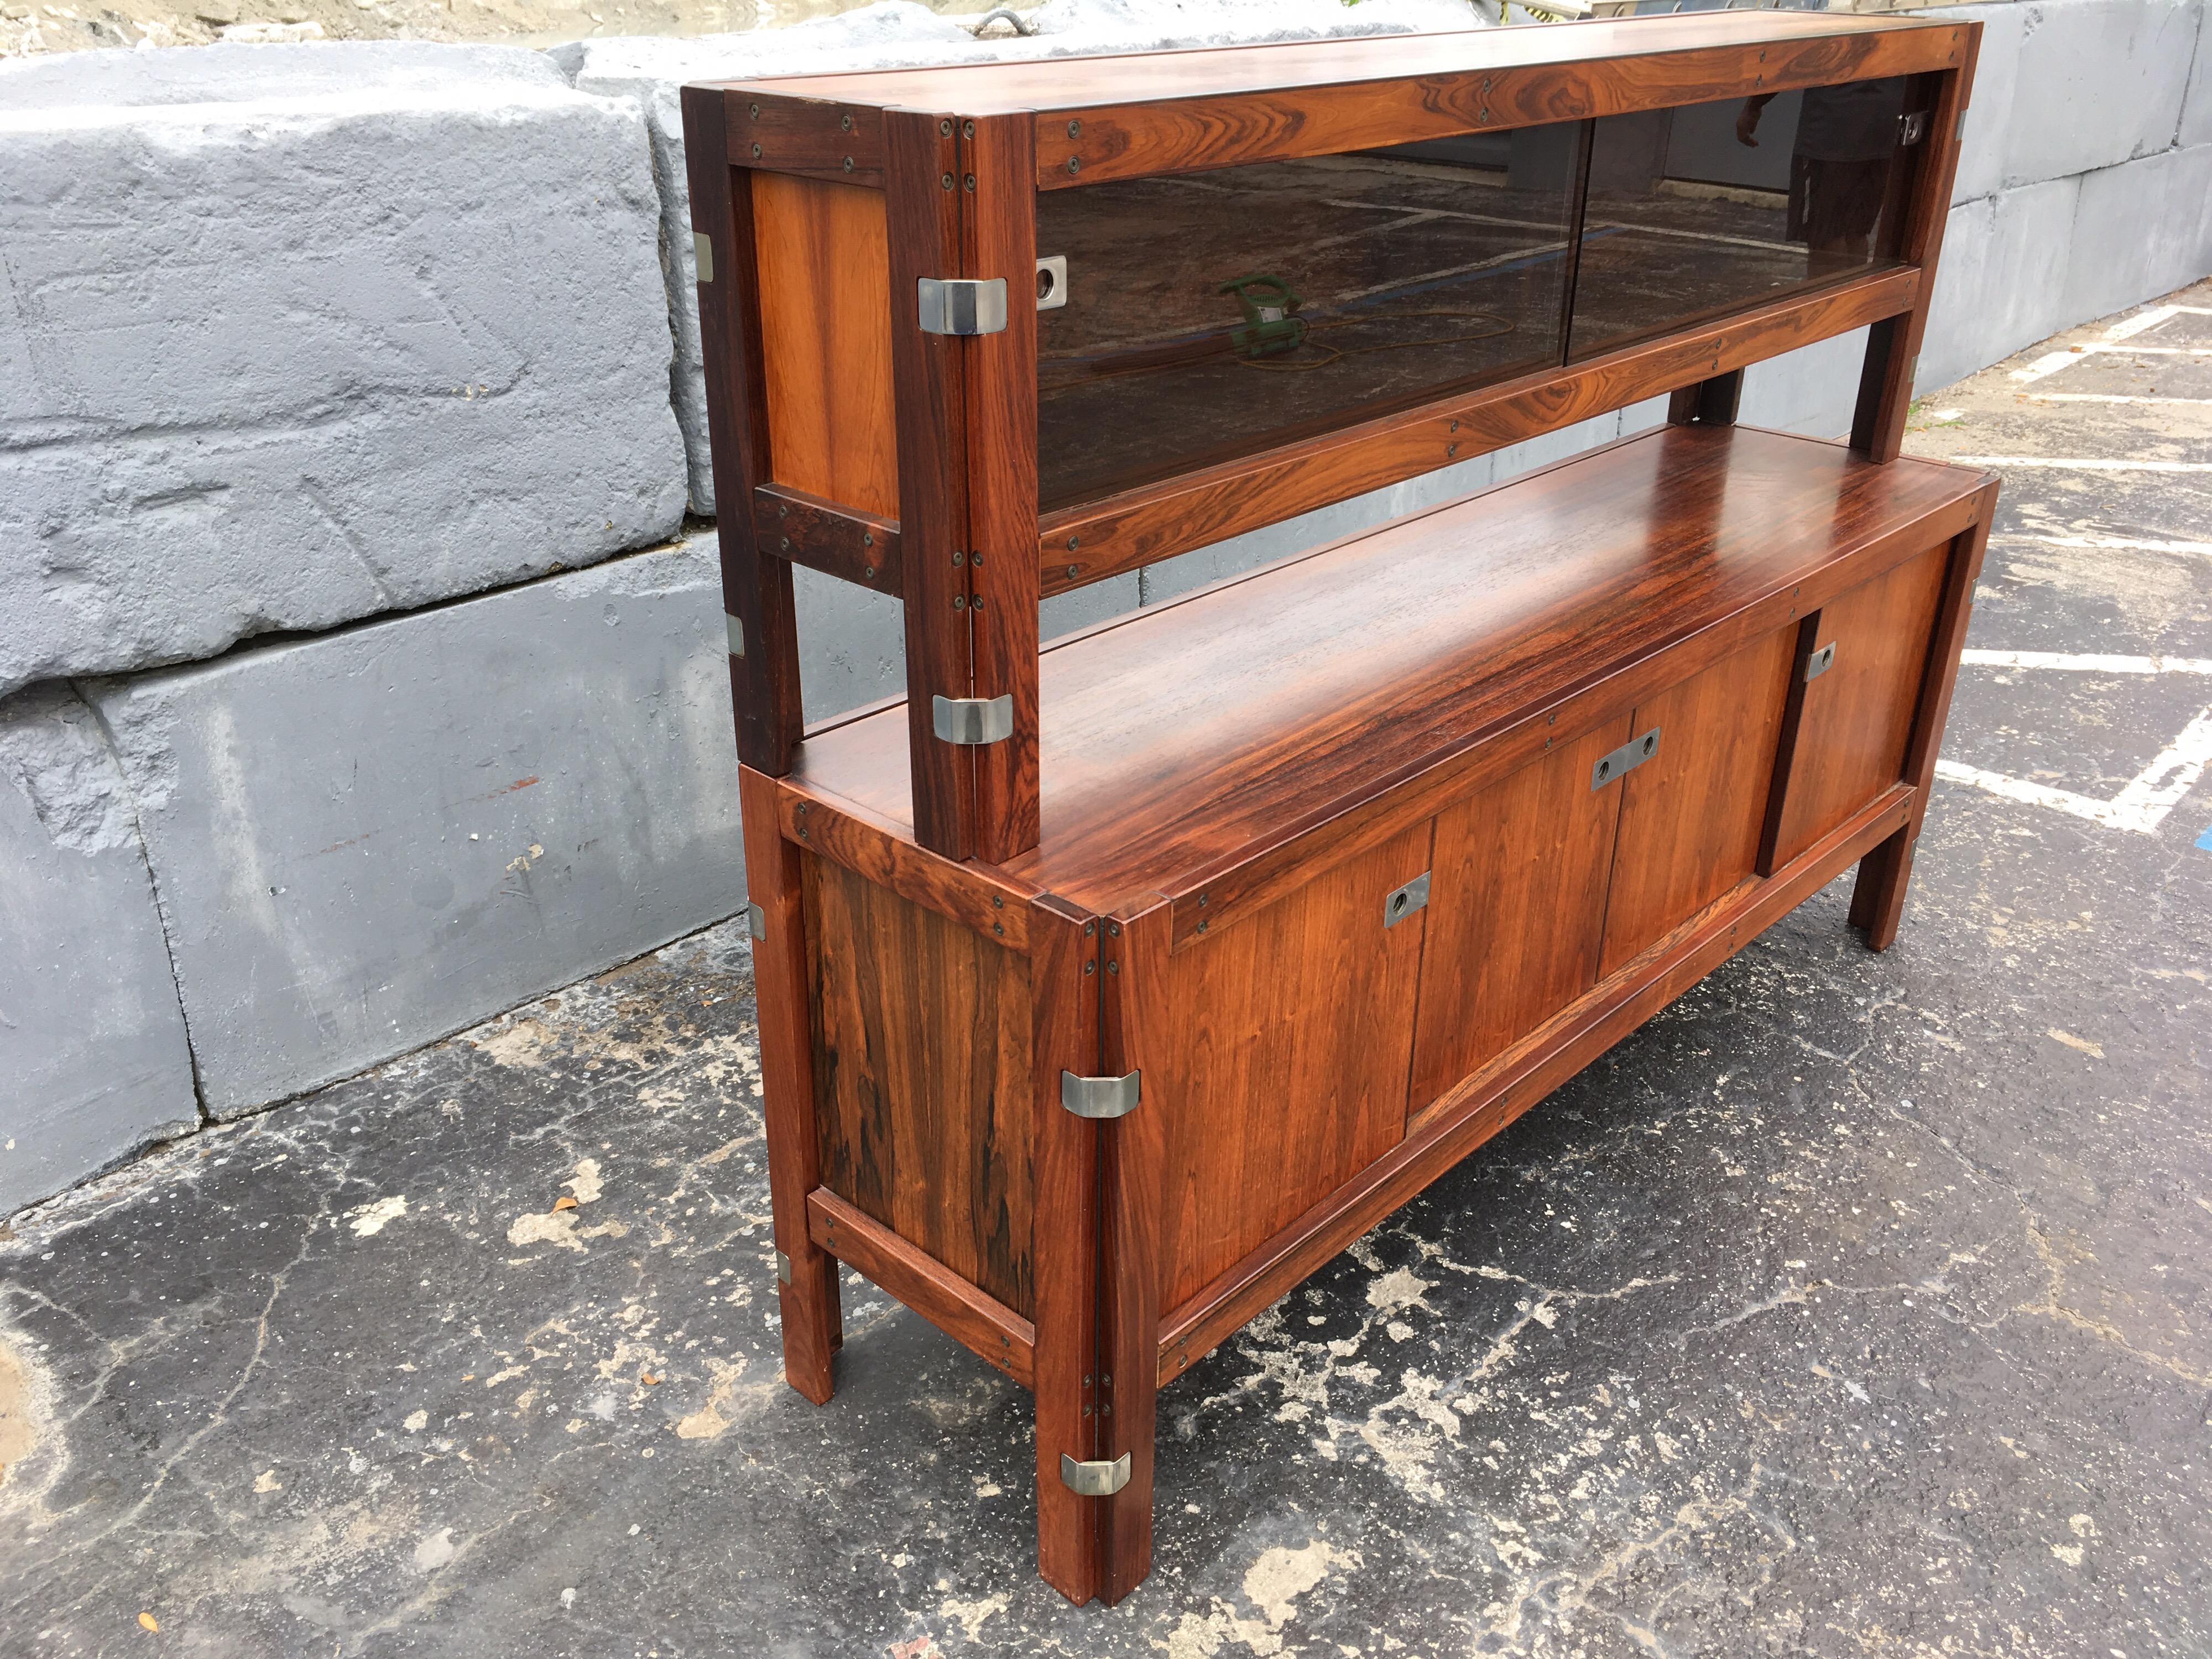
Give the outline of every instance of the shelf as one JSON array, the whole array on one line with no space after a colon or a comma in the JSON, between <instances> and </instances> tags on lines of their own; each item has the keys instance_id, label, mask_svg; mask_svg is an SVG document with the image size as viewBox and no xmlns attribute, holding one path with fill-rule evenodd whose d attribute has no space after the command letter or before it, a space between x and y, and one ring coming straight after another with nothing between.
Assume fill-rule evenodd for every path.
<instances>
[{"instance_id":1,"label":"shelf","mask_svg":"<svg viewBox=\"0 0 2212 1659\"><path fill-rule=\"evenodd\" d=\"M1147 891L1175 895L1512 728L1565 706L1605 713L1604 686L1670 647L1734 621L1785 623L1791 593L1875 543L1972 497L1986 474L1910 459L1880 467L1835 444L1746 428L1668 427L1055 643L1041 654L1042 842L1006 874L1102 912ZM902 702L814 733L800 746L792 781L901 835L912 835Z\"/></svg>"}]
</instances>

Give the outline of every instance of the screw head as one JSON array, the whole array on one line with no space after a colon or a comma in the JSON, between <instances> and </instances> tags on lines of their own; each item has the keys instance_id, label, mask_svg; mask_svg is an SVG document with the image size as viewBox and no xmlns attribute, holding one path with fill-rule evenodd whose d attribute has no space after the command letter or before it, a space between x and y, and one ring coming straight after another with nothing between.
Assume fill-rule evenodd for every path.
<instances>
[{"instance_id":1,"label":"screw head","mask_svg":"<svg viewBox=\"0 0 2212 1659\"><path fill-rule=\"evenodd\" d=\"M1066 132L1069 138L1073 139L1079 136L1081 125L1079 121L1072 119L1066 124Z\"/></svg>"},{"instance_id":2,"label":"screw head","mask_svg":"<svg viewBox=\"0 0 2212 1659\"><path fill-rule=\"evenodd\" d=\"M966 191L972 193L975 188L975 176L972 173L969 173L964 176L964 188Z\"/></svg>"},{"instance_id":3,"label":"screw head","mask_svg":"<svg viewBox=\"0 0 2212 1659\"><path fill-rule=\"evenodd\" d=\"M952 125L950 118L940 120L940 136L951 137L952 128Z\"/></svg>"},{"instance_id":4,"label":"screw head","mask_svg":"<svg viewBox=\"0 0 2212 1659\"><path fill-rule=\"evenodd\" d=\"M875 567L868 566L864 568L864 579L872 580L876 574Z\"/></svg>"},{"instance_id":5,"label":"screw head","mask_svg":"<svg viewBox=\"0 0 2212 1659\"><path fill-rule=\"evenodd\" d=\"M750 115L752 119L757 120L761 113L760 106L756 102L749 105Z\"/></svg>"},{"instance_id":6,"label":"screw head","mask_svg":"<svg viewBox=\"0 0 2212 1659\"><path fill-rule=\"evenodd\" d=\"M1079 537L1072 534L1066 538L1066 546L1071 551L1076 550L1079 545Z\"/></svg>"},{"instance_id":7,"label":"screw head","mask_svg":"<svg viewBox=\"0 0 2212 1659\"><path fill-rule=\"evenodd\" d=\"M957 594L952 598L951 605L956 611L965 610L966 599L964 595Z\"/></svg>"},{"instance_id":8,"label":"screw head","mask_svg":"<svg viewBox=\"0 0 2212 1659\"><path fill-rule=\"evenodd\" d=\"M971 568L980 569L983 564L983 561L980 552L971 555L970 561Z\"/></svg>"},{"instance_id":9,"label":"screw head","mask_svg":"<svg viewBox=\"0 0 2212 1659\"><path fill-rule=\"evenodd\" d=\"M848 155L843 158L842 166L844 171L849 173L856 170L854 157Z\"/></svg>"},{"instance_id":10,"label":"screw head","mask_svg":"<svg viewBox=\"0 0 2212 1659\"><path fill-rule=\"evenodd\" d=\"M965 560L965 553L956 550L951 556L951 562L955 568L962 567Z\"/></svg>"},{"instance_id":11,"label":"screw head","mask_svg":"<svg viewBox=\"0 0 2212 1659\"><path fill-rule=\"evenodd\" d=\"M791 544L788 536L780 538L780 544L781 550L787 551L790 549Z\"/></svg>"},{"instance_id":12,"label":"screw head","mask_svg":"<svg viewBox=\"0 0 2212 1659\"><path fill-rule=\"evenodd\" d=\"M1079 567L1072 564L1066 568L1066 574L1068 579L1073 580L1076 578L1079 573Z\"/></svg>"},{"instance_id":13,"label":"screw head","mask_svg":"<svg viewBox=\"0 0 2212 1659\"><path fill-rule=\"evenodd\" d=\"M954 187L954 175L949 171L941 175L941 186L944 190L950 191Z\"/></svg>"},{"instance_id":14,"label":"screw head","mask_svg":"<svg viewBox=\"0 0 2212 1659\"><path fill-rule=\"evenodd\" d=\"M788 505L784 503L779 503L777 512L779 519L787 518L788 514Z\"/></svg>"},{"instance_id":15,"label":"screw head","mask_svg":"<svg viewBox=\"0 0 2212 1659\"><path fill-rule=\"evenodd\" d=\"M759 159L763 155L763 146L757 142L750 144L750 154L756 159Z\"/></svg>"},{"instance_id":16,"label":"screw head","mask_svg":"<svg viewBox=\"0 0 2212 1659\"><path fill-rule=\"evenodd\" d=\"M963 122L963 136L972 139L975 134L975 127L973 119Z\"/></svg>"},{"instance_id":17,"label":"screw head","mask_svg":"<svg viewBox=\"0 0 2212 1659\"><path fill-rule=\"evenodd\" d=\"M994 935L1004 937L1004 933L1003 924L994 921L993 929Z\"/></svg>"},{"instance_id":18,"label":"screw head","mask_svg":"<svg viewBox=\"0 0 2212 1659\"><path fill-rule=\"evenodd\" d=\"M1204 934L1207 930L1208 923L1202 919L1198 924L1195 931L1199 934Z\"/></svg>"},{"instance_id":19,"label":"screw head","mask_svg":"<svg viewBox=\"0 0 2212 1659\"><path fill-rule=\"evenodd\" d=\"M1069 156L1066 164L1066 171L1072 175L1079 173L1081 167L1081 159L1077 156Z\"/></svg>"},{"instance_id":20,"label":"screw head","mask_svg":"<svg viewBox=\"0 0 2212 1659\"><path fill-rule=\"evenodd\" d=\"M853 126L852 116L848 112L841 116L841 129L847 131L851 131Z\"/></svg>"},{"instance_id":21,"label":"screw head","mask_svg":"<svg viewBox=\"0 0 2212 1659\"><path fill-rule=\"evenodd\" d=\"M871 547L874 545L872 532L869 531L864 531L862 538L864 546Z\"/></svg>"}]
</instances>

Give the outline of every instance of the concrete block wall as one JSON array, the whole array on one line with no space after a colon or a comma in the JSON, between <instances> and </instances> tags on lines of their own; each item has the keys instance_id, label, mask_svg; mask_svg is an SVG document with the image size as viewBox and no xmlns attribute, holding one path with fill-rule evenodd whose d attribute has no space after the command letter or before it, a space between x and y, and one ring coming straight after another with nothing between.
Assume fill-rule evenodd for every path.
<instances>
[{"instance_id":1,"label":"concrete block wall","mask_svg":"<svg viewBox=\"0 0 2212 1659\"><path fill-rule=\"evenodd\" d=\"M744 900L718 592L704 513L712 511L676 88L688 78L1469 24L1465 0L1051 0L1036 40L980 43L949 21L896 0L816 25L702 41L611 40L550 52L413 45L203 48L0 64L0 1214L143 1145L342 1076L734 912ZM2142 301L2212 270L2212 57L2205 0L2010 0L1960 9L1987 25L1981 75L1920 383L1937 386L2061 327ZM1656 401L1164 562L1045 606L1048 636L1485 487L1660 420ZM902 681L898 606L801 572L799 599L810 717L896 692ZM1848 425L1861 336L1762 364L1747 378L1744 419L1831 436Z\"/></svg>"}]
</instances>

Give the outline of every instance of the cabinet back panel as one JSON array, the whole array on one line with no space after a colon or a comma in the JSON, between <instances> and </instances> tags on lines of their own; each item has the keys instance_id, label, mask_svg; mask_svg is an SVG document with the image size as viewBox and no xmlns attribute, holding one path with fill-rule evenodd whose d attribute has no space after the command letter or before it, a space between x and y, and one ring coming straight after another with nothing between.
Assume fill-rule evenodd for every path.
<instances>
[{"instance_id":1,"label":"cabinet back panel","mask_svg":"<svg viewBox=\"0 0 2212 1659\"><path fill-rule=\"evenodd\" d=\"M750 177L756 229L755 264L762 337L763 374L772 481L866 512L895 519L898 507L884 196L879 190L755 170Z\"/></svg>"},{"instance_id":2,"label":"cabinet back panel","mask_svg":"<svg viewBox=\"0 0 2212 1659\"><path fill-rule=\"evenodd\" d=\"M1031 1013L1027 959L832 862L810 854L804 856L804 887L811 972L815 1086L823 1186L1024 1316L1031 1311Z\"/></svg>"},{"instance_id":3,"label":"cabinet back panel","mask_svg":"<svg viewBox=\"0 0 2212 1659\"><path fill-rule=\"evenodd\" d=\"M1794 623L1637 708L1632 724L1635 735L1659 726L1662 735L1656 755L1604 788L1623 791L1621 815L1607 908L1602 976L1754 872L1764 825L1797 627Z\"/></svg>"},{"instance_id":4,"label":"cabinet back panel","mask_svg":"<svg viewBox=\"0 0 2212 1659\"><path fill-rule=\"evenodd\" d=\"M1831 668L1807 684L1777 838L1775 863L1785 862L1901 777L1907 741L1923 680L1949 552L1948 544L1936 548L1833 599L1820 611L1814 647L1833 643L1838 649Z\"/></svg>"},{"instance_id":5,"label":"cabinet back panel","mask_svg":"<svg viewBox=\"0 0 2212 1659\"><path fill-rule=\"evenodd\" d=\"M1631 722L1624 714L1438 816L1409 1110L1417 1112L1596 982L1605 921L1607 886L1620 807L1619 789L1591 791L1589 778L1598 759L1628 739Z\"/></svg>"},{"instance_id":6,"label":"cabinet back panel","mask_svg":"<svg viewBox=\"0 0 2212 1659\"><path fill-rule=\"evenodd\" d=\"M1139 988L1130 1055L1143 1073L1144 1109L1166 1114L1160 1306L1170 1310L1259 1246L1401 1139L1425 911L1385 927L1384 901L1393 890L1430 868L1431 825L1425 821L1335 869L1218 937L1172 955L1162 985Z\"/></svg>"}]
</instances>

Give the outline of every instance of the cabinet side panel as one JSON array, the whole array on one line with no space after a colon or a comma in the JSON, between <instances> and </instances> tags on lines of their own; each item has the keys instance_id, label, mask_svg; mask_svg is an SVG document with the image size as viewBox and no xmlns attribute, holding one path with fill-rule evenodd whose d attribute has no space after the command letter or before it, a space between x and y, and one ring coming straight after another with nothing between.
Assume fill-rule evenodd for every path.
<instances>
[{"instance_id":1,"label":"cabinet side panel","mask_svg":"<svg viewBox=\"0 0 2212 1659\"><path fill-rule=\"evenodd\" d=\"M823 1186L1024 1316L1031 1315L1030 1009L1027 959L827 860L808 854L805 861L816 1091Z\"/></svg>"},{"instance_id":2,"label":"cabinet side panel","mask_svg":"<svg viewBox=\"0 0 2212 1659\"><path fill-rule=\"evenodd\" d=\"M1925 669L1949 550L1946 543L1850 591L1823 607L1814 647L1836 646L1832 665L1807 685L1774 853L1777 866L1795 856L1903 776L1906 746Z\"/></svg>"},{"instance_id":3,"label":"cabinet side panel","mask_svg":"<svg viewBox=\"0 0 2212 1659\"><path fill-rule=\"evenodd\" d=\"M868 513L895 518L898 513L884 199L883 191L792 175L754 171L751 182L770 469L772 481ZM726 503L723 512L740 511L742 504Z\"/></svg>"},{"instance_id":4,"label":"cabinet side panel","mask_svg":"<svg viewBox=\"0 0 2212 1659\"><path fill-rule=\"evenodd\" d=\"M1385 901L1392 890L1430 868L1431 825L1425 821L1336 868L1239 926L1163 959L1168 988L1158 1005L1168 1024L1140 1036L1145 1108L1165 1114L1164 1200L1160 1258L1162 1308L1171 1308L1262 1243L1402 1138L1425 911L1385 927Z\"/></svg>"},{"instance_id":5,"label":"cabinet side panel","mask_svg":"<svg viewBox=\"0 0 2212 1659\"><path fill-rule=\"evenodd\" d=\"M1438 815L1409 1110L1418 1111L1595 983L1605 921L1607 885L1620 807L1620 791L1590 789L1590 771L1601 757L1628 740L1631 722L1626 713Z\"/></svg>"},{"instance_id":6,"label":"cabinet side panel","mask_svg":"<svg viewBox=\"0 0 2212 1659\"><path fill-rule=\"evenodd\" d=\"M1635 735L1659 728L1662 738L1655 756L1606 787L1625 792L1607 903L1601 975L1614 969L1754 872L1798 629L1795 622L1638 707L1632 723Z\"/></svg>"}]
</instances>

